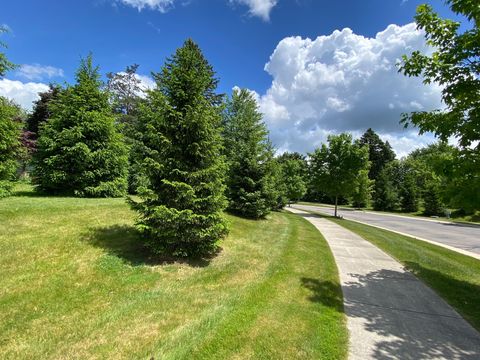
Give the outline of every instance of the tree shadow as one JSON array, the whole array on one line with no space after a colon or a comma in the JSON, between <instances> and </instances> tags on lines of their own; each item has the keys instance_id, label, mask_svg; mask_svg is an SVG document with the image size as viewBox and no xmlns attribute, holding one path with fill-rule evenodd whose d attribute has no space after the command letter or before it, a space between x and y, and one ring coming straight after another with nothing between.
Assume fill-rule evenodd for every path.
<instances>
[{"instance_id":1,"label":"tree shadow","mask_svg":"<svg viewBox=\"0 0 480 360\"><path fill-rule=\"evenodd\" d=\"M450 305L457 309L461 309L462 315L480 332L480 284L458 279L447 275L441 272L426 268L415 262L406 261L405 264L408 270L422 279L428 279L428 283L435 287L436 291L447 300ZM471 259L472 262L478 262L475 259Z\"/></svg>"},{"instance_id":2,"label":"tree shadow","mask_svg":"<svg viewBox=\"0 0 480 360\"><path fill-rule=\"evenodd\" d=\"M302 286L310 290L311 294L308 298L310 301L323 304L323 305L334 309L339 312L344 312L343 299L341 289L339 284L334 283L330 281L321 281L317 279L310 278L306 278L302 277L301 282Z\"/></svg>"},{"instance_id":3,"label":"tree shadow","mask_svg":"<svg viewBox=\"0 0 480 360\"><path fill-rule=\"evenodd\" d=\"M343 217L339 216L335 217L334 215L322 214L324 213L311 212L308 210L302 210L308 212L301 214L296 214L305 218L321 218L330 219L343 220ZM301 210L303 209L298 209Z\"/></svg>"},{"instance_id":4,"label":"tree shadow","mask_svg":"<svg viewBox=\"0 0 480 360\"><path fill-rule=\"evenodd\" d=\"M480 359L480 335L443 301L437 297L411 274L390 270L371 271L365 275L357 274L348 274L352 280L342 287L345 298L345 312L357 326L361 326L371 333L375 334L380 337L375 343L371 355L373 359L431 359L435 358L448 359Z\"/></svg>"},{"instance_id":5,"label":"tree shadow","mask_svg":"<svg viewBox=\"0 0 480 360\"><path fill-rule=\"evenodd\" d=\"M192 257L188 258L158 255L153 253L145 246L140 233L133 226L121 225L116 225L108 227L94 228L85 236L87 241L94 246L104 249L109 254L118 257L131 266L156 266L176 264L185 264L194 267L205 267L209 265L212 259L221 252L221 248L215 253L207 257Z\"/></svg>"},{"instance_id":6,"label":"tree shadow","mask_svg":"<svg viewBox=\"0 0 480 360\"><path fill-rule=\"evenodd\" d=\"M365 275L349 274L352 280L341 287L345 297L345 303L338 286L332 282L309 278L301 278L302 285L313 292L308 300L334 308L338 311L345 312L355 326L359 326L378 337L375 342L368 358L384 360L397 359L480 359L480 334L464 321L442 300L429 297L432 292L428 289L411 274L392 270L371 271ZM442 279L455 283L451 286L465 286L465 290L478 294L479 286L448 278L442 275ZM430 271L412 263L418 271ZM354 345L363 341L357 338L352 340ZM439 272L434 274L427 275L439 276Z\"/></svg>"}]
</instances>

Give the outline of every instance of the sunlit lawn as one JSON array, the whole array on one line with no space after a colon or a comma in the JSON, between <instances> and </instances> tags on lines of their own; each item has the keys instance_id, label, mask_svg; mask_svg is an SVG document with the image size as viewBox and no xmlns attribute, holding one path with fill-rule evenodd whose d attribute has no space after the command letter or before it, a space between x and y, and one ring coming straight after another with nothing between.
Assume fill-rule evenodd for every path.
<instances>
[{"instance_id":1,"label":"sunlit lawn","mask_svg":"<svg viewBox=\"0 0 480 360\"><path fill-rule=\"evenodd\" d=\"M230 216L231 233L222 243L222 251L212 260L187 263L160 262L143 249L133 228L134 214L122 199L83 199L35 196L25 184L15 197L0 200L0 359L43 359L54 358L77 359L151 359L345 359L348 339L337 272L332 256L322 236L304 219L289 213L273 213L266 221L252 221Z\"/></svg>"}]
</instances>

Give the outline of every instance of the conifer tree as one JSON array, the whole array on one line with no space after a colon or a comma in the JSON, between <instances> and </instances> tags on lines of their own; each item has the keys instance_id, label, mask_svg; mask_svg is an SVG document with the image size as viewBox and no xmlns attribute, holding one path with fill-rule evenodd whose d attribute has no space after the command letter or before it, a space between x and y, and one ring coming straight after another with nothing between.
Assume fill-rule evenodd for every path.
<instances>
[{"instance_id":1,"label":"conifer tree","mask_svg":"<svg viewBox=\"0 0 480 360\"><path fill-rule=\"evenodd\" d=\"M258 110L256 101L253 96L248 90L234 90L232 97L228 102L224 117L224 132L226 157L229 165L229 172L227 178L227 196L229 203L229 210L242 216L256 219L264 217L271 211L277 201L275 190L273 151L268 138L268 131L262 120L262 115Z\"/></svg>"},{"instance_id":2,"label":"conifer tree","mask_svg":"<svg viewBox=\"0 0 480 360\"><path fill-rule=\"evenodd\" d=\"M19 107L7 99L0 96L0 198L9 195L13 185L11 181L15 174L17 166L16 158L20 145L20 123L16 119L20 112ZM9 61L4 53L0 51L0 79L4 76L6 72L15 68L15 65ZM6 27L0 26L0 34L7 31ZM0 47L6 47L5 43L0 42Z\"/></svg>"},{"instance_id":3,"label":"conifer tree","mask_svg":"<svg viewBox=\"0 0 480 360\"><path fill-rule=\"evenodd\" d=\"M17 120L20 110L18 106L5 98L0 96L0 198L9 195L13 185L12 180L14 180L17 168L17 157L20 147L20 127L21 123Z\"/></svg>"},{"instance_id":4,"label":"conifer tree","mask_svg":"<svg viewBox=\"0 0 480 360\"><path fill-rule=\"evenodd\" d=\"M399 165L396 161L392 161L385 166L381 171L375 183L373 198L373 205L375 210L392 211L397 210L400 204L400 196L398 190L398 172Z\"/></svg>"},{"instance_id":5,"label":"conifer tree","mask_svg":"<svg viewBox=\"0 0 480 360\"><path fill-rule=\"evenodd\" d=\"M28 117L26 123L26 130L33 133L34 138L37 138L40 126L47 121L50 116L49 104L57 99L61 90L60 86L52 84L50 84L48 90L44 92L38 94L40 98L34 102L34 106L32 112Z\"/></svg>"},{"instance_id":6,"label":"conifer tree","mask_svg":"<svg viewBox=\"0 0 480 360\"><path fill-rule=\"evenodd\" d=\"M76 75L76 84L60 91L58 98L49 105L50 117L40 130L34 161L35 168L33 174L33 179L39 190L52 194L71 194L76 196L97 197L113 197L125 195L127 185L126 180L127 172L128 153L122 137L116 130L114 124L114 118L108 100L108 95L102 90L98 68L92 65L92 56L82 60Z\"/></svg>"},{"instance_id":7,"label":"conifer tree","mask_svg":"<svg viewBox=\"0 0 480 360\"><path fill-rule=\"evenodd\" d=\"M146 155L143 162L144 170L149 179L147 186L139 191L143 202L131 202L133 207L139 212L138 229L143 233L146 244L155 253L164 255L183 256L202 256L214 253L218 246L218 240L227 233L227 225L222 213L226 204L224 193L225 162L222 153L220 96L215 94L217 83L213 69L204 57L199 47L191 40L187 40L166 63L159 73L153 74L158 86L149 92L139 109L140 138Z\"/></svg>"},{"instance_id":8,"label":"conifer tree","mask_svg":"<svg viewBox=\"0 0 480 360\"><path fill-rule=\"evenodd\" d=\"M369 149L369 160L371 163L371 165L368 176L372 180L376 180L384 166L395 159L395 154L388 142L383 142L381 138L370 127L362 136L358 142L362 145L368 145Z\"/></svg>"}]
</instances>

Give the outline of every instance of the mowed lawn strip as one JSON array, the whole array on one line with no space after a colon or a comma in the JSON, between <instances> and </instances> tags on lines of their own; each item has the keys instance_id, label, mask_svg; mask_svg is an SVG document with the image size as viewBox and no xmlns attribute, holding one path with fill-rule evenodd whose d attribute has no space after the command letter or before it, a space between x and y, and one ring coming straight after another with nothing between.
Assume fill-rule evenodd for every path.
<instances>
[{"instance_id":1,"label":"mowed lawn strip","mask_svg":"<svg viewBox=\"0 0 480 360\"><path fill-rule=\"evenodd\" d=\"M253 221L230 216L231 233L222 243L222 252L210 261L160 263L144 250L133 227L134 215L123 199L83 199L34 196L29 187L24 187L18 196L0 200L0 359L59 358L84 359L102 358L209 359L240 358L264 358L341 359L346 357L348 340L337 270L328 246L318 231L304 219L288 213L273 213L267 220Z\"/></svg>"},{"instance_id":2,"label":"mowed lawn strip","mask_svg":"<svg viewBox=\"0 0 480 360\"><path fill-rule=\"evenodd\" d=\"M325 216L327 218L366 239L397 260L434 290L459 312L471 325L480 331L480 261L475 259L438 246L385 230L362 224L353 221Z\"/></svg>"}]
</instances>

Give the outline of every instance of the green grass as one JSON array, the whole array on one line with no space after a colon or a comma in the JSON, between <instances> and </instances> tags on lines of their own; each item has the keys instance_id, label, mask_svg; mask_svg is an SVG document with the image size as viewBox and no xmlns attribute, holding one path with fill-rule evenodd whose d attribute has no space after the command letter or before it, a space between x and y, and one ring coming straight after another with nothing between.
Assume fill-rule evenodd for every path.
<instances>
[{"instance_id":1,"label":"green grass","mask_svg":"<svg viewBox=\"0 0 480 360\"><path fill-rule=\"evenodd\" d=\"M385 230L343 219L328 218L333 221L369 241L397 260L434 290L459 312L473 326L480 331L480 261L475 259L438 246Z\"/></svg>"},{"instance_id":2,"label":"green grass","mask_svg":"<svg viewBox=\"0 0 480 360\"><path fill-rule=\"evenodd\" d=\"M290 213L274 213L265 221L252 221L230 216L231 233L222 243L222 251L210 261L161 263L144 250L133 227L134 215L122 199L80 199L57 197L36 197L28 186L22 185L16 196L0 200L0 359L97 359L296 359L342 359L346 357L348 340L338 276L332 255L325 241L316 229L304 219Z\"/></svg>"}]
</instances>

